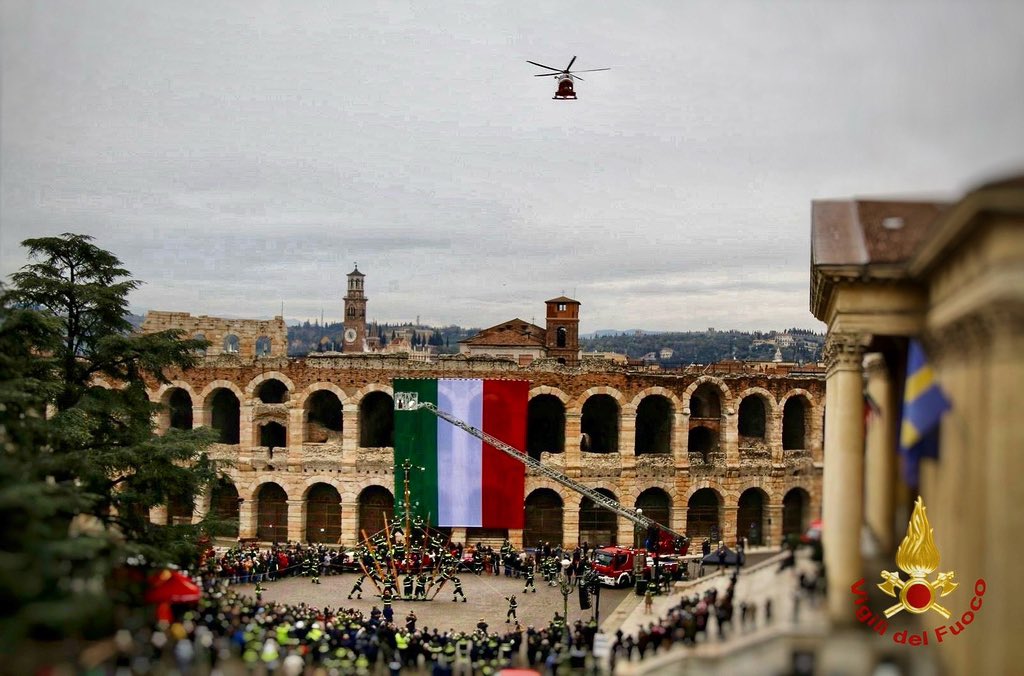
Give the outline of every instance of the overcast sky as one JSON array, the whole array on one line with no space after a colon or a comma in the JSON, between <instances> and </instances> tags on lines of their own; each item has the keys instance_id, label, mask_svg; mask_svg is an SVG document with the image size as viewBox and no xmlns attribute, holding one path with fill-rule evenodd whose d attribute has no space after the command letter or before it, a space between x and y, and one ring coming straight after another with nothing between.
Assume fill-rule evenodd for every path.
<instances>
[{"instance_id":1,"label":"overcast sky","mask_svg":"<svg viewBox=\"0 0 1024 676\"><path fill-rule=\"evenodd\" d=\"M346 276L357 260L365 275L370 319L487 326L516 316L543 323L544 300L564 293L582 301L581 330L640 327L660 330L823 328L808 312L810 201L814 198L891 195L956 196L982 181L1024 168L1024 3L1020 2L493 2L151 2L2 0L0 271L5 277L26 262L21 239L68 231L91 234L145 283L131 298L132 307L254 318L284 313L288 322L321 316L340 321ZM584 74L577 101L553 101L554 82L525 60L561 67L575 54L577 69L611 67L612 71Z\"/></svg>"}]
</instances>

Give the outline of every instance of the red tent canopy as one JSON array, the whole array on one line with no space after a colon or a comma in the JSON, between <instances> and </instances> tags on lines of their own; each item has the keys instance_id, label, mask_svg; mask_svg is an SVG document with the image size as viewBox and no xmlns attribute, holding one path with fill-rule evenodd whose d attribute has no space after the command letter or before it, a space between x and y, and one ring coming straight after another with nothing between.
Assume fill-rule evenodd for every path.
<instances>
[{"instance_id":1,"label":"red tent canopy","mask_svg":"<svg viewBox=\"0 0 1024 676\"><path fill-rule=\"evenodd\" d=\"M149 577L149 586L146 592L145 599L147 603L155 604L170 603L197 603L201 597L201 589L185 575L176 571L164 570Z\"/></svg>"}]
</instances>

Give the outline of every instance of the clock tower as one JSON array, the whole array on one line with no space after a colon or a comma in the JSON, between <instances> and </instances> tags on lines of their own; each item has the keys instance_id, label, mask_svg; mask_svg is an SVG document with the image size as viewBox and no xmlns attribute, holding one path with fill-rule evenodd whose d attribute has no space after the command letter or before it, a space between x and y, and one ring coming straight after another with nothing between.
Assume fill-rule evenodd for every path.
<instances>
[{"instance_id":1,"label":"clock tower","mask_svg":"<svg viewBox=\"0 0 1024 676\"><path fill-rule=\"evenodd\" d=\"M360 353L366 350L366 307L367 299L364 295L364 283L365 275L358 270L357 263L354 270L347 275L347 293L344 298L344 316L343 353Z\"/></svg>"}]
</instances>

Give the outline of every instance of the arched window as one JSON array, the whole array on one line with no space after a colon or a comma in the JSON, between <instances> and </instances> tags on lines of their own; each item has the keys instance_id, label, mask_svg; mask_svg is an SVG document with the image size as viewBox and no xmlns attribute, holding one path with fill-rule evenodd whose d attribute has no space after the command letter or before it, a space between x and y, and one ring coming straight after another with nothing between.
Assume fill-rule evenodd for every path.
<instances>
[{"instance_id":1,"label":"arched window","mask_svg":"<svg viewBox=\"0 0 1024 676\"><path fill-rule=\"evenodd\" d=\"M306 443L323 443L328 441L333 433L341 432L343 424L343 408L339 397L333 392L329 390L318 390L308 397L305 404L307 414Z\"/></svg>"},{"instance_id":2,"label":"arched window","mask_svg":"<svg viewBox=\"0 0 1024 676\"><path fill-rule=\"evenodd\" d=\"M766 493L758 488L751 488L744 491L739 498L737 516L737 542L745 537L750 545L764 545L766 530L767 505L768 501Z\"/></svg>"},{"instance_id":3,"label":"arched window","mask_svg":"<svg viewBox=\"0 0 1024 676\"><path fill-rule=\"evenodd\" d=\"M237 354L239 351L239 338L233 334L229 334L225 336L223 343L223 352L229 354Z\"/></svg>"},{"instance_id":4,"label":"arched window","mask_svg":"<svg viewBox=\"0 0 1024 676\"><path fill-rule=\"evenodd\" d=\"M721 417L721 395L719 389L711 383L705 382L698 386L692 394L690 398L690 416L691 420L695 418L717 419Z\"/></svg>"},{"instance_id":5,"label":"arched window","mask_svg":"<svg viewBox=\"0 0 1024 676\"><path fill-rule=\"evenodd\" d=\"M368 486L360 494L358 499L360 535L365 534L370 537L385 528L385 518L390 520L394 512L394 495L387 489L380 486Z\"/></svg>"},{"instance_id":6,"label":"arched window","mask_svg":"<svg viewBox=\"0 0 1024 676\"><path fill-rule=\"evenodd\" d=\"M783 499L783 518L782 531L784 536L801 535L807 528L809 524L809 512L810 497L806 490L798 487L792 489L786 493Z\"/></svg>"},{"instance_id":7,"label":"arched window","mask_svg":"<svg viewBox=\"0 0 1024 676\"><path fill-rule=\"evenodd\" d=\"M166 404L168 408L168 427L173 429L190 430L193 428L193 405L191 397L187 391L181 388L171 388L166 397Z\"/></svg>"},{"instance_id":8,"label":"arched window","mask_svg":"<svg viewBox=\"0 0 1024 676\"><path fill-rule=\"evenodd\" d=\"M714 543L721 539L720 520L720 514L722 503L720 496L714 488L703 488L696 491L688 500L686 533L693 539L710 538Z\"/></svg>"},{"instance_id":9,"label":"arched window","mask_svg":"<svg viewBox=\"0 0 1024 676\"><path fill-rule=\"evenodd\" d=\"M563 501L559 494L550 489L540 488L531 492L525 501L523 540L524 547L537 546L542 543L549 543L554 546L563 544Z\"/></svg>"},{"instance_id":10,"label":"arched window","mask_svg":"<svg viewBox=\"0 0 1024 676\"><path fill-rule=\"evenodd\" d=\"M579 512L579 536L581 542L586 542L595 547L617 544L617 520L614 513L600 506L585 496L580 503ZM597 491L617 501L617 497L610 491L605 489L597 489Z\"/></svg>"},{"instance_id":11,"label":"arched window","mask_svg":"<svg viewBox=\"0 0 1024 676\"><path fill-rule=\"evenodd\" d=\"M269 378L261 382L256 391L256 395L263 403L272 404L285 403L288 399L288 390L286 385L280 380L273 378Z\"/></svg>"},{"instance_id":12,"label":"arched window","mask_svg":"<svg viewBox=\"0 0 1024 676\"><path fill-rule=\"evenodd\" d=\"M256 493L257 509L257 538L264 541L277 542L287 539L288 529L288 508L286 491L275 483L265 483L260 486Z\"/></svg>"},{"instance_id":13,"label":"arched window","mask_svg":"<svg viewBox=\"0 0 1024 676\"><path fill-rule=\"evenodd\" d=\"M766 415L764 403L760 395L751 395L744 398L740 404L738 418L738 430L740 436L764 439L765 435L766 423Z\"/></svg>"},{"instance_id":14,"label":"arched window","mask_svg":"<svg viewBox=\"0 0 1024 676\"><path fill-rule=\"evenodd\" d=\"M643 515L664 526L668 527L670 519L672 502L671 496L661 488L653 487L642 492L636 499L635 506L638 509L642 509Z\"/></svg>"},{"instance_id":15,"label":"arched window","mask_svg":"<svg viewBox=\"0 0 1024 676\"><path fill-rule=\"evenodd\" d=\"M637 407L635 438L635 455L671 453L672 413L672 406L670 400L660 395L653 395L644 398Z\"/></svg>"},{"instance_id":16,"label":"arched window","mask_svg":"<svg viewBox=\"0 0 1024 676\"><path fill-rule=\"evenodd\" d=\"M209 407L211 419L211 426L219 432L219 442L226 444L239 444L240 403L235 393L226 388L218 388L211 394Z\"/></svg>"},{"instance_id":17,"label":"arched window","mask_svg":"<svg viewBox=\"0 0 1024 676\"><path fill-rule=\"evenodd\" d=\"M208 353L206 348L197 348L194 353L198 356L204 356ZM205 341L206 339L205 334L201 333L196 333L193 337L194 340Z\"/></svg>"},{"instance_id":18,"label":"arched window","mask_svg":"<svg viewBox=\"0 0 1024 676\"><path fill-rule=\"evenodd\" d=\"M272 341L268 336L261 336L257 338L255 348L257 357L263 357L271 355Z\"/></svg>"},{"instance_id":19,"label":"arched window","mask_svg":"<svg viewBox=\"0 0 1024 676\"><path fill-rule=\"evenodd\" d=\"M783 412L783 450L799 450L806 449L807 423L810 417L806 415L809 405L805 397L797 395L787 399Z\"/></svg>"},{"instance_id":20,"label":"arched window","mask_svg":"<svg viewBox=\"0 0 1024 676\"><path fill-rule=\"evenodd\" d=\"M558 348L562 348L566 347L567 343L567 331L565 327L558 327L556 331L556 345Z\"/></svg>"},{"instance_id":21,"label":"arched window","mask_svg":"<svg viewBox=\"0 0 1024 676\"><path fill-rule=\"evenodd\" d=\"M619 407L617 401L608 394L597 394L588 398L582 407L581 430L589 441L589 451L597 453L614 453L618 451Z\"/></svg>"},{"instance_id":22,"label":"arched window","mask_svg":"<svg viewBox=\"0 0 1024 676\"><path fill-rule=\"evenodd\" d=\"M542 452L550 452L559 453L564 452L565 440L565 407L558 397L548 394L541 394L529 400L527 414L527 452L533 458L539 460Z\"/></svg>"},{"instance_id":23,"label":"arched window","mask_svg":"<svg viewBox=\"0 0 1024 676\"><path fill-rule=\"evenodd\" d=\"M239 530L240 505L238 492L235 486L227 479L222 478L213 486L211 494L210 515L219 522L222 529L219 533L231 537L237 537Z\"/></svg>"},{"instance_id":24,"label":"arched window","mask_svg":"<svg viewBox=\"0 0 1024 676\"><path fill-rule=\"evenodd\" d=\"M307 508L306 529L306 541L313 543L336 543L340 540L341 532L341 498L339 492L334 486L324 483L316 483L307 491L306 504Z\"/></svg>"},{"instance_id":25,"label":"arched window","mask_svg":"<svg viewBox=\"0 0 1024 676\"><path fill-rule=\"evenodd\" d=\"M388 393L378 391L367 394L360 403L360 447L368 448L379 447L391 447L394 443L393 410L394 406L392 397Z\"/></svg>"}]
</instances>

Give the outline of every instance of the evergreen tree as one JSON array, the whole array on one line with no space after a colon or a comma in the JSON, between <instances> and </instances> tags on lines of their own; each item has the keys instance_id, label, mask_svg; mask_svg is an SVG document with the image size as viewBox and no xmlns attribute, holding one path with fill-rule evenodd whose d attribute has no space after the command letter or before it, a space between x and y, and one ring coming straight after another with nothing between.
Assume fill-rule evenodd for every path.
<instances>
[{"instance_id":1,"label":"evergreen tree","mask_svg":"<svg viewBox=\"0 0 1024 676\"><path fill-rule=\"evenodd\" d=\"M101 635L110 630L115 605L136 606L139 599L113 583L114 573L128 560L186 565L194 561L201 532L199 526L163 526L149 523L149 509L176 499L190 501L215 481L216 469L204 451L213 438L207 429L155 435L151 424L158 407L149 400L145 384L166 383L165 369L191 367L208 341L183 339L179 330L143 335L133 334L127 318L127 294L138 286L114 255L93 245L89 236L66 234L23 241L31 262L11 276L12 286L0 299L0 444L5 451L0 469L0 537L6 554L0 558L0 632L6 637L52 638ZM99 378L111 387L97 386Z\"/></svg>"}]
</instances>

